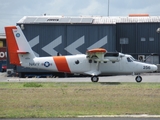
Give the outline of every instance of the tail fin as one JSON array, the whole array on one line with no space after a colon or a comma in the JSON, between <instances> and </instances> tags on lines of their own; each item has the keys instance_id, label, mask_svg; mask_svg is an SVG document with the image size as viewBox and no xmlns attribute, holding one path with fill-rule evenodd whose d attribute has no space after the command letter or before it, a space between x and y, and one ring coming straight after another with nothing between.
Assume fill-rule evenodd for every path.
<instances>
[{"instance_id":1,"label":"tail fin","mask_svg":"<svg viewBox=\"0 0 160 120\"><path fill-rule=\"evenodd\" d=\"M6 36L8 51L10 62L10 64L21 65L23 61L24 62L28 59L29 60L33 59L34 57L35 59L35 56L27 40L19 26L8 26L10 27L5 27ZM26 60L26 56L27 58Z\"/></svg>"}]
</instances>

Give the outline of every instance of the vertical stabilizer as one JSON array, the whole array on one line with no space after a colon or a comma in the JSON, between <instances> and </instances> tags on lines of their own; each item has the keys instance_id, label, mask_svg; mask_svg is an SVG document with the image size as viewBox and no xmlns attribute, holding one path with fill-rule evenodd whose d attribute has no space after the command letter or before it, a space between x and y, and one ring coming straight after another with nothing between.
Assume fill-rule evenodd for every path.
<instances>
[{"instance_id":1,"label":"vertical stabilizer","mask_svg":"<svg viewBox=\"0 0 160 120\"><path fill-rule=\"evenodd\" d=\"M18 29L14 26L9 26L11 27L5 27L6 39L8 51L10 62L10 64L20 65L20 63L19 58L17 53L18 47L18 46L15 39L13 32L13 29Z\"/></svg>"},{"instance_id":2,"label":"vertical stabilizer","mask_svg":"<svg viewBox=\"0 0 160 120\"><path fill-rule=\"evenodd\" d=\"M10 62L10 64L21 65L23 63L27 62L29 60L34 60L32 59L36 57L35 56L27 40L19 26L8 26L10 27L5 27L6 36L8 51Z\"/></svg>"}]
</instances>

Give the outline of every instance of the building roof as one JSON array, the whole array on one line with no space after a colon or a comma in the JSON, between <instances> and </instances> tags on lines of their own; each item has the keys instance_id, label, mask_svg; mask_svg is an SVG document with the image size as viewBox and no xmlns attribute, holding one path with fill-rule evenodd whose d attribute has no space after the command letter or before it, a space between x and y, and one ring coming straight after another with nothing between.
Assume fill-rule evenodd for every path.
<instances>
[{"instance_id":1,"label":"building roof","mask_svg":"<svg viewBox=\"0 0 160 120\"><path fill-rule=\"evenodd\" d=\"M133 16L116 17L112 17L98 16L76 16L78 17L72 16L74 17L70 16L25 16L16 23L19 24L31 24L48 23L67 23L72 24L77 23L81 23L86 24L84 23L91 24L108 24L125 23L155 23L160 22L160 16L135 16L131 15Z\"/></svg>"},{"instance_id":2,"label":"building roof","mask_svg":"<svg viewBox=\"0 0 160 120\"><path fill-rule=\"evenodd\" d=\"M6 39L6 37L5 33L0 33L0 39Z\"/></svg>"}]
</instances>

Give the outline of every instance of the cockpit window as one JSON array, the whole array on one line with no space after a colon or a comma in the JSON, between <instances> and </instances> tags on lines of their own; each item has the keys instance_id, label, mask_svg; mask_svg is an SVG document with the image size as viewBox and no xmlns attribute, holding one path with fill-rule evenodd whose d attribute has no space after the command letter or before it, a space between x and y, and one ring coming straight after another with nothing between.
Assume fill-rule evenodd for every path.
<instances>
[{"instance_id":1,"label":"cockpit window","mask_svg":"<svg viewBox=\"0 0 160 120\"><path fill-rule=\"evenodd\" d=\"M127 57L127 61L129 62L133 62L133 60L129 57Z\"/></svg>"},{"instance_id":2,"label":"cockpit window","mask_svg":"<svg viewBox=\"0 0 160 120\"><path fill-rule=\"evenodd\" d=\"M129 58L133 61L137 61L132 57Z\"/></svg>"}]
</instances>

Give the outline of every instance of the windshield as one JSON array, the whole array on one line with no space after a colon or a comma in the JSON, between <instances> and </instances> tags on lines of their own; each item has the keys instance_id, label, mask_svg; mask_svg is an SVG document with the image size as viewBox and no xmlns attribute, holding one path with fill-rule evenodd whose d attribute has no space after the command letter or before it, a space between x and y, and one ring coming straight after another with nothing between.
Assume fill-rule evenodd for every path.
<instances>
[{"instance_id":1,"label":"windshield","mask_svg":"<svg viewBox=\"0 0 160 120\"><path fill-rule=\"evenodd\" d=\"M127 57L127 61L130 62L132 62L136 60L132 57Z\"/></svg>"},{"instance_id":2,"label":"windshield","mask_svg":"<svg viewBox=\"0 0 160 120\"><path fill-rule=\"evenodd\" d=\"M129 62L133 62L131 58L129 57L127 57L127 61Z\"/></svg>"},{"instance_id":3,"label":"windshield","mask_svg":"<svg viewBox=\"0 0 160 120\"><path fill-rule=\"evenodd\" d=\"M137 61L132 57L129 58L133 61Z\"/></svg>"}]
</instances>

